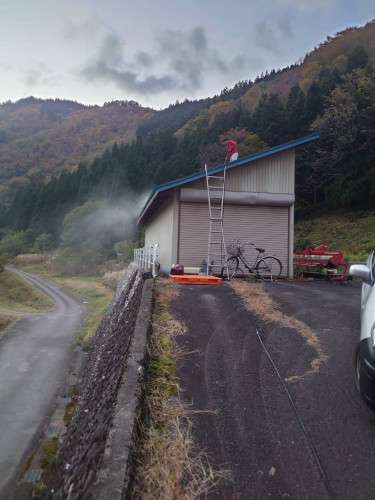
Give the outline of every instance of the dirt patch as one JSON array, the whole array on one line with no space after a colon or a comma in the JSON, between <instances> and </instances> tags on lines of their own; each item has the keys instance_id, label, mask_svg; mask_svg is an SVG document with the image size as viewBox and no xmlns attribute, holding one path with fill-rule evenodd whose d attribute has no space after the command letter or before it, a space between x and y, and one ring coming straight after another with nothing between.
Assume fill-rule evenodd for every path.
<instances>
[{"instance_id":1,"label":"dirt patch","mask_svg":"<svg viewBox=\"0 0 375 500\"><path fill-rule=\"evenodd\" d=\"M278 306L267 293L262 283L250 283L238 280L231 281L231 286L236 293L242 298L246 308L264 322L277 324L284 328L292 329L302 336L308 345L314 349L316 355L310 364L310 368L301 376L292 376L285 379L289 382L293 382L311 374L317 373L323 364L327 362L328 357L324 351L317 336L311 328L303 322L292 316L288 316L281 311Z\"/></svg>"}]
</instances>

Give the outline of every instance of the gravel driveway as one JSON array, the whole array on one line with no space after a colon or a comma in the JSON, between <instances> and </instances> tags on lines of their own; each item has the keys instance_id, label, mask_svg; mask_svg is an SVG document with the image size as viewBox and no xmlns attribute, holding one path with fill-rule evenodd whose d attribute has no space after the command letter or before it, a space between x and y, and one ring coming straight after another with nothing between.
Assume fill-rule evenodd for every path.
<instances>
[{"instance_id":1,"label":"gravel driveway","mask_svg":"<svg viewBox=\"0 0 375 500\"><path fill-rule=\"evenodd\" d=\"M185 323L188 330L180 342L184 349L195 352L179 364L179 371L185 398L192 401L195 409L212 410L216 414L205 414L195 417L195 430L198 441L207 451L216 467L230 469L232 480L222 484L212 498L253 499L338 499L369 500L375 498L375 417L363 406L355 389L353 373L353 354L359 334L360 288L354 285L331 284L323 282L293 283L281 282L265 284L262 293L278 307L279 322L266 322L251 311L254 301L248 309L230 286L181 286L172 308L176 317Z\"/></svg>"}]
</instances>

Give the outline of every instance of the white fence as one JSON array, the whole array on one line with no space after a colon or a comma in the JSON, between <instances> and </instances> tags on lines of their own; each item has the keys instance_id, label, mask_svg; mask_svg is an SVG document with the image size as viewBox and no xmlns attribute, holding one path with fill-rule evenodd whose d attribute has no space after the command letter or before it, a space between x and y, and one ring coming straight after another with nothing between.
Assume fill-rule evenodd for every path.
<instances>
[{"instance_id":1,"label":"white fence","mask_svg":"<svg viewBox=\"0 0 375 500\"><path fill-rule=\"evenodd\" d=\"M160 268L158 257L159 257L159 244L156 243L147 247L139 248L134 250L134 262L140 270L151 272L153 277L157 276Z\"/></svg>"}]
</instances>

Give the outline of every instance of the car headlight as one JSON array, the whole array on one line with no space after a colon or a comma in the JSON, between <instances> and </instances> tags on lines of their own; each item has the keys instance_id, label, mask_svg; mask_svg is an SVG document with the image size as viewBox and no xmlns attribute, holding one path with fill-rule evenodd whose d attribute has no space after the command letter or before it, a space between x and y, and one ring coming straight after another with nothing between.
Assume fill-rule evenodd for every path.
<instances>
[{"instance_id":1,"label":"car headlight","mask_svg":"<svg viewBox=\"0 0 375 500\"><path fill-rule=\"evenodd\" d=\"M371 338L372 346L375 347L375 323L374 323L371 328Z\"/></svg>"}]
</instances>

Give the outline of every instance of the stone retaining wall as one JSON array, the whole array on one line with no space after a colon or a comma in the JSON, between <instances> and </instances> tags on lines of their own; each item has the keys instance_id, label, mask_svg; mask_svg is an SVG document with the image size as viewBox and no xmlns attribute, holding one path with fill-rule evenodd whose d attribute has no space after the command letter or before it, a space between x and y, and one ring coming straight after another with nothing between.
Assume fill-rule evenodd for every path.
<instances>
[{"instance_id":1,"label":"stone retaining wall","mask_svg":"<svg viewBox=\"0 0 375 500\"><path fill-rule=\"evenodd\" d=\"M56 480L49 498L61 500L74 500L91 498L90 489L94 483L101 465L108 434L111 427L118 390L125 367L139 306L143 283L143 278L136 268L130 268L125 278L119 287L113 301L101 323L96 333L80 391L80 396L76 413L65 435L58 456Z\"/></svg>"}]
</instances>

